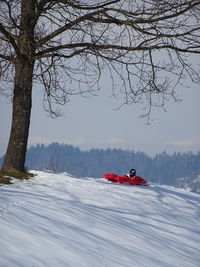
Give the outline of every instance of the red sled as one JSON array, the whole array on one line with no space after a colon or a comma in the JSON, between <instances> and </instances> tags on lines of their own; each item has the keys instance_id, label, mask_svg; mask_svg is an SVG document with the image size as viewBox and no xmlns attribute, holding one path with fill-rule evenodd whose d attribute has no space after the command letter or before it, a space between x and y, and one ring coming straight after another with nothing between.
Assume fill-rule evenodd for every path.
<instances>
[{"instance_id":1,"label":"red sled","mask_svg":"<svg viewBox=\"0 0 200 267\"><path fill-rule=\"evenodd\" d=\"M121 176L114 174L104 174L105 179L112 182L116 182L122 184L139 185L143 185L148 183L148 181L138 176L133 177L135 178L130 178L126 176Z\"/></svg>"}]
</instances>

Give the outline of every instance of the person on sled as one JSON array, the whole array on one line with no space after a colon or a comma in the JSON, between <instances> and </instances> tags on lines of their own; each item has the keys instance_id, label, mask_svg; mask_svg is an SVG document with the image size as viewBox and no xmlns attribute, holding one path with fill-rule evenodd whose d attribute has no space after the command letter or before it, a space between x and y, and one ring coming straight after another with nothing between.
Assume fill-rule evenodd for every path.
<instances>
[{"instance_id":1,"label":"person on sled","mask_svg":"<svg viewBox=\"0 0 200 267\"><path fill-rule=\"evenodd\" d=\"M132 178L132 179L136 177L136 170L135 169L131 169L129 173L124 176L131 178Z\"/></svg>"},{"instance_id":2,"label":"person on sled","mask_svg":"<svg viewBox=\"0 0 200 267\"><path fill-rule=\"evenodd\" d=\"M138 176L136 176L136 171L135 169L131 169L129 173L129 174L123 176L119 176L119 175L113 173L111 174L104 174L105 179L109 180L107 181L116 182L122 184L138 185L145 184L148 182L148 181Z\"/></svg>"},{"instance_id":3,"label":"person on sled","mask_svg":"<svg viewBox=\"0 0 200 267\"><path fill-rule=\"evenodd\" d=\"M125 175L124 174L124 179L122 175L122 178L117 181L120 183L127 183L133 185L140 184L144 184L148 182L148 181L142 178L141 177L136 175L136 169L132 168L134 169L131 169L129 173Z\"/></svg>"}]
</instances>

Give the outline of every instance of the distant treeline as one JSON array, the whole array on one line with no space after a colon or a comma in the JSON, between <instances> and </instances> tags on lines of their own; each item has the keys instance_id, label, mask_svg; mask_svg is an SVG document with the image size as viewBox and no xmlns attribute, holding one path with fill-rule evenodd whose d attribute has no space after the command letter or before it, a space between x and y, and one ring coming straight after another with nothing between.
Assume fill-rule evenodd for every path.
<instances>
[{"instance_id":1,"label":"distant treeline","mask_svg":"<svg viewBox=\"0 0 200 267\"><path fill-rule=\"evenodd\" d=\"M173 185L176 178L189 177L194 177L200 174L200 152L194 154L190 152L186 153L174 153L173 155L169 155L165 152L158 154L152 158L142 152L126 151L119 149L92 149L89 151L82 151L78 148L71 145L53 143L45 147L42 143L28 149L26 160L26 166L28 169L41 170L47 169L56 172L67 172L73 175L81 177L103 177L103 173L116 173L120 175L124 175L132 168L136 169L138 175L148 179L153 182Z\"/></svg>"}]
</instances>

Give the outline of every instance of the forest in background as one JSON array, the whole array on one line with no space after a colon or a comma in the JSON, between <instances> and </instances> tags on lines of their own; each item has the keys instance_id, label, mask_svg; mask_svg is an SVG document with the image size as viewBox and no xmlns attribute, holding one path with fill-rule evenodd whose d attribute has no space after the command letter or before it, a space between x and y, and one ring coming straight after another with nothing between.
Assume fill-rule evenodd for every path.
<instances>
[{"instance_id":1,"label":"forest in background","mask_svg":"<svg viewBox=\"0 0 200 267\"><path fill-rule=\"evenodd\" d=\"M163 184L173 184L175 178L194 177L200 174L200 150L196 155L190 152L186 153L175 153L170 155L165 152L158 154L152 158L142 152L127 151L120 149L92 149L88 151L82 151L77 147L71 145L55 143L53 143L47 146L40 144L33 146L28 149L26 160L26 167L29 169L42 170L47 169L56 172L67 172L73 175L83 177L103 177L103 173L116 173L120 175L126 174L131 168L135 168L138 175L151 180L151 181Z\"/></svg>"},{"instance_id":2,"label":"forest in background","mask_svg":"<svg viewBox=\"0 0 200 267\"><path fill-rule=\"evenodd\" d=\"M82 177L103 177L103 173L116 173L120 175L126 174L131 168L135 168L138 175L148 180L159 184L178 185L177 179L183 178L190 184L200 173L200 150L196 155L191 152L185 153L175 153L170 155L165 152L158 154L154 157L150 157L142 152L127 151L120 149L92 149L88 151L82 151L77 147L71 145L55 143L46 146L43 144L38 144L29 148L27 152L26 161L26 169L43 170L49 170L55 172L66 172L75 176ZM200 185L198 180L198 190L200 190Z\"/></svg>"}]
</instances>

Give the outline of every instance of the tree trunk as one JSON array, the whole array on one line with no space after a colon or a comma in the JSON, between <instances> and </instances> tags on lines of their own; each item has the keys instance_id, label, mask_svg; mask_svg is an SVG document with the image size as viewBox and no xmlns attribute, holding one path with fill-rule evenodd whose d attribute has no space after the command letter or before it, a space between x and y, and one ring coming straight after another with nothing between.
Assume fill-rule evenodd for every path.
<instances>
[{"instance_id":1,"label":"tree trunk","mask_svg":"<svg viewBox=\"0 0 200 267\"><path fill-rule=\"evenodd\" d=\"M13 102L13 106L12 123L11 128L10 137L5 158L3 163L2 170L7 172L14 171L23 172L25 171L24 167L27 147L29 131L30 121L32 102L32 88L33 78L34 62L33 57L35 49L34 46L34 30L36 23L35 0L21 0L21 12L20 31L17 40L16 39L19 50L16 56L15 65L15 78L14 83Z\"/></svg>"},{"instance_id":2,"label":"tree trunk","mask_svg":"<svg viewBox=\"0 0 200 267\"><path fill-rule=\"evenodd\" d=\"M2 168L3 171L18 171L23 172L25 171L24 166L27 147L28 137L29 131L31 110L32 104L32 89L33 69L34 63L32 63L28 60L17 60L15 67L15 79L13 101L13 106L12 123L10 137L5 157Z\"/></svg>"}]
</instances>

